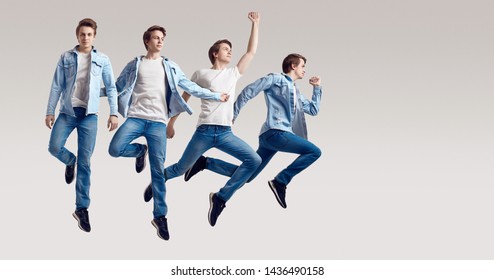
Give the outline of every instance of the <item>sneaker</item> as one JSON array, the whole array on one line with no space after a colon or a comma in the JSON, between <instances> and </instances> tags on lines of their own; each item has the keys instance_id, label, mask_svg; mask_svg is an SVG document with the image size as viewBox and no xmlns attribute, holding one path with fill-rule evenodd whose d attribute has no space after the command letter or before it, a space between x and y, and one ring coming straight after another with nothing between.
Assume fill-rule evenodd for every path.
<instances>
[{"instance_id":1,"label":"sneaker","mask_svg":"<svg viewBox=\"0 0 494 280\"><path fill-rule=\"evenodd\" d=\"M285 200L286 192L286 186L279 183L275 180L274 179L269 181L268 182L269 186L272 191L274 194L278 202L283 208L287 208L287 205Z\"/></svg>"},{"instance_id":2,"label":"sneaker","mask_svg":"<svg viewBox=\"0 0 494 280\"><path fill-rule=\"evenodd\" d=\"M208 215L208 219L211 226L215 226L217 220L219 216L223 210L226 206L225 204L226 202L220 198L214 193L210 193L209 199L210 203L210 207Z\"/></svg>"},{"instance_id":3,"label":"sneaker","mask_svg":"<svg viewBox=\"0 0 494 280\"><path fill-rule=\"evenodd\" d=\"M149 184L146 188L144 192L144 201L147 202L148 202L153 198L152 183L149 183Z\"/></svg>"},{"instance_id":4,"label":"sneaker","mask_svg":"<svg viewBox=\"0 0 494 280\"><path fill-rule=\"evenodd\" d=\"M169 240L169 235L167 223L167 220L165 216L161 216L161 217L153 219L151 223L157 229L157 233L160 238L165 240Z\"/></svg>"},{"instance_id":5,"label":"sneaker","mask_svg":"<svg viewBox=\"0 0 494 280\"><path fill-rule=\"evenodd\" d=\"M143 145L144 147L144 154L136 158L135 167L137 173L140 173L145 168L146 164L146 158L148 150L148 149L147 145Z\"/></svg>"},{"instance_id":6,"label":"sneaker","mask_svg":"<svg viewBox=\"0 0 494 280\"><path fill-rule=\"evenodd\" d=\"M86 232L90 232L91 230L91 228L89 220L88 212L87 208L84 208L77 210L72 214L74 218L78 221L78 225L80 229Z\"/></svg>"},{"instance_id":7,"label":"sneaker","mask_svg":"<svg viewBox=\"0 0 494 280\"><path fill-rule=\"evenodd\" d=\"M67 165L65 171L65 180L67 184L68 184L72 183L75 177L75 169L76 163L72 164L74 165Z\"/></svg>"},{"instance_id":8,"label":"sneaker","mask_svg":"<svg viewBox=\"0 0 494 280\"><path fill-rule=\"evenodd\" d=\"M205 157L201 155L190 169L188 169L184 175L184 180L187 181L196 174L201 171L205 169L206 165L206 157Z\"/></svg>"}]
</instances>

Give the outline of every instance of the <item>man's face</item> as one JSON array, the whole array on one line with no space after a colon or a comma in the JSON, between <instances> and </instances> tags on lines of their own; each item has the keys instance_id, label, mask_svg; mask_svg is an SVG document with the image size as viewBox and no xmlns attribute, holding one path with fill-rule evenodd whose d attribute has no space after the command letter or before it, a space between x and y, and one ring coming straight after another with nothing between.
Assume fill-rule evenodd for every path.
<instances>
[{"instance_id":1,"label":"man's face","mask_svg":"<svg viewBox=\"0 0 494 280\"><path fill-rule=\"evenodd\" d=\"M80 26L77 36L80 48L86 49L92 47L95 37L95 33L93 28L86 26L82 26L81 28Z\"/></svg>"},{"instance_id":2,"label":"man's face","mask_svg":"<svg viewBox=\"0 0 494 280\"><path fill-rule=\"evenodd\" d=\"M155 30L151 32L151 36L149 40L146 42L147 48L148 46L148 51L153 52L160 52L163 46L164 38L165 38L164 34L160 31L159 30Z\"/></svg>"},{"instance_id":3,"label":"man's face","mask_svg":"<svg viewBox=\"0 0 494 280\"><path fill-rule=\"evenodd\" d=\"M231 61L232 51L232 50L229 45L225 43L221 43L218 51L215 56L217 60L223 62L228 63Z\"/></svg>"},{"instance_id":4,"label":"man's face","mask_svg":"<svg viewBox=\"0 0 494 280\"><path fill-rule=\"evenodd\" d=\"M293 65L292 66L295 74L297 78L298 79L302 79L304 77L305 73L305 63L303 59L300 59L299 64L297 66Z\"/></svg>"}]
</instances>

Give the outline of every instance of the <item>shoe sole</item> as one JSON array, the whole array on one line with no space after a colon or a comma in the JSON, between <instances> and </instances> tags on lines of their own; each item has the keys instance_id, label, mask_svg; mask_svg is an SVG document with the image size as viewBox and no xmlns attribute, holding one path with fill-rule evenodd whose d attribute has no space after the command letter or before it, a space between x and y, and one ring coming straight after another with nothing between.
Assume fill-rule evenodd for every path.
<instances>
[{"instance_id":1,"label":"shoe sole","mask_svg":"<svg viewBox=\"0 0 494 280\"><path fill-rule=\"evenodd\" d=\"M168 239L166 239L160 235L159 231L159 227L157 225L154 221L153 219L151 222L152 225L156 228L158 237L164 240L169 240L169 236Z\"/></svg>"},{"instance_id":2,"label":"shoe sole","mask_svg":"<svg viewBox=\"0 0 494 280\"><path fill-rule=\"evenodd\" d=\"M276 188L272 182L273 181L268 181L268 184L270 188L274 194L278 202L282 208L286 208L286 205L283 205L283 204L276 190Z\"/></svg>"},{"instance_id":3,"label":"shoe sole","mask_svg":"<svg viewBox=\"0 0 494 280\"><path fill-rule=\"evenodd\" d=\"M189 169L188 169L184 175L184 181L188 182L186 181L190 180L191 176L190 178L189 175L191 172L192 168L191 168Z\"/></svg>"},{"instance_id":4,"label":"shoe sole","mask_svg":"<svg viewBox=\"0 0 494 280\"><path fill-rule=\"evenodd\" d=\"M79 217L74 213L72 213L72 216L76 219L78 223L78 226L82 231L87 232L91 232L89 231L88 231L81 227L81 223Z\"/></svg>"},{"instance_id":5,"label":"shoe sole","mask_svg":"<svg viewBox=\"0 0 494 280\"><path fill-rule=\"evenodd\" d=\"M210 207L208 213L208 220L211 226L214 226L211 221L211 214L213 207L213 201L212 201L214 193L210 193L209 197Z\"/></svg>"},{"instance_id":6,"label":"shoe sole","mask_svg":"<svg viewBox=\"0 0 494 280\"><path fill-rule=\"evenodd\" d=\"M200 173L198 172L205 170L203 169L205 168L201 169L192 175L190 175L196 164L197 162L196 160L196 163L194 163L192 167L187 170L184 175L184 181L186 181L186 182L190 180L195 174ZM200 156L200 158L198 160L202 158Z\"/></svg>"}]
</instances>

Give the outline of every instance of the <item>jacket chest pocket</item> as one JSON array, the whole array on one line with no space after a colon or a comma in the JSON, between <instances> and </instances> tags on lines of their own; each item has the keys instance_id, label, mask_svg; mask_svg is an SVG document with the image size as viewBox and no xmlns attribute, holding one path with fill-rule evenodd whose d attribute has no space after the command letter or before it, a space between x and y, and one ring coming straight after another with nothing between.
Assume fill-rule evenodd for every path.
<instances>
[{"instance_id":1,"label":"jacket chest pocket","mask_svg":"<svg viewBox=\"0 0 494 280\"><path fill-rule=\"evenodd\" d=\"M102 63L98 61L92 61L91 66L91 74L94 76L100 76L102 72Z\"/></svg>"},{"instance_id":2,"label":"jacket chest pocket","mask_svg":"<svg viewBox=\"0 0 494 280\"><path fill-rule=\"evenodd\" d=\"M273 88L273 94L280 97L285 97L285 98L289 97L288 93L289 92L283 89L287 86L286 85L279 83L275 83L277 84L274 84L272 88Z\"/></svg>"},{"instance_id":3,"label":"jacket chest pocket","mask_svg":"<svg viewBox=\"0 0 494 280\"><path fill-rule=\"evenodd\" d=\"M76 67L75 63L68 63L63 65L63 69L65 77L71 77L75 76Z\"/></svg>"}]
</instances>

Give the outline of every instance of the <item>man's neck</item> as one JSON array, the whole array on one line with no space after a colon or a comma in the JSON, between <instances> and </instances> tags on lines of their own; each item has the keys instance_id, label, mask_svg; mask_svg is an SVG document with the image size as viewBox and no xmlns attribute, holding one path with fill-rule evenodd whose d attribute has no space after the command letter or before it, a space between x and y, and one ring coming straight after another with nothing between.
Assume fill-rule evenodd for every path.
<instances>
[{"instance_id":1,"label":"man's neck","mask_svg":"<svg viewBox=\"0 0 494 280\"><path fill-rule=\"evenodd\" d=\"M155 60L161 57L160 54L160 52L152 52L148 51L145 57L148 59L153 60Z\"/></svg>"},{"instance_id":2,"label":"man's neck","mask_svg":"<svg viewBox=\"0 0 494 280\"><path fill-rule=\"evenodd\" d=\"M92 48L92 46L87 48L83 48L80 46L78 46L77 51L80 53L87 54L91 52Z\"/></svg>"},{"instance_id":3,"label":"man's neck","mask_svg":"<svg viewBox=\"0 0 494 280\"><path fill-rule=\"evenodd\" d=\"M216 60L212 67L211 68L211 69L218 70L222 70L226 68L227 68L228 64L228 63L221 62L217 60Z\"/></svg>"},{"instance_id":4,"label":"man's neck","mask_svg":"<svg viewBox=\"0 0 494 280\"><path fill-rule=\"evenodd\" d=\"M298 80L297 74L296 76L293 72L289 72L288 74L285 74L290 77L293 83L295 83L296 80Z\"/></svg>"}]
</instances>

